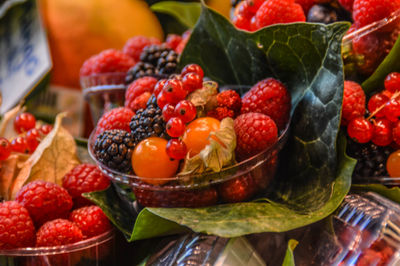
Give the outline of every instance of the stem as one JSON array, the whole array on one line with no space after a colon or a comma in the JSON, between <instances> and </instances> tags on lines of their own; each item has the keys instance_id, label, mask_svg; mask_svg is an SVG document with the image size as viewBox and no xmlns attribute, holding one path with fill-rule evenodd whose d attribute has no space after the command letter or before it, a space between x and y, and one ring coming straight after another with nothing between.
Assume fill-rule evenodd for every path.
<instances>
[{"instance_id":1,"label":"stem","mask_svg":"<svg viewBox=\"0 0 400 266\"><path fill-rule=\"evenodd\" d=\"M372 113L371 112L370 116L366 119L369 120L373 117L386 106L386 104L392 100L393 99L398 98L396 97L400 96L400 91L396 91L398 92L395 92L387 102L379 107Z\"/></svg>"}]
</instances>

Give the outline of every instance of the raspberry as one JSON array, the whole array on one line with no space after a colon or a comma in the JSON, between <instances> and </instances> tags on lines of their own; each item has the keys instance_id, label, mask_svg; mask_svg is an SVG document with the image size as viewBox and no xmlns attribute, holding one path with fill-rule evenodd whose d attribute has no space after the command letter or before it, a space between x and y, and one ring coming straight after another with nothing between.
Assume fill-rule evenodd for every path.
<instances>
[{"instance_id":1,"label":"raspberry","mask_svg":"<svg viewBox=\"0 0 400 266\"><path fill-rule=\"evenodd\" d=\"M74 222L82 231L83 237L85 239L99 235L108 231L112 228L110 223L108 219L103 212L100 207L93 205L92 206L88 206L77 209L73 211L70 215L70 221Z\"/></svg>"},{"instance_id":2,"label":"raspberry","mask_svg":"<svg viewBox=\"0 0 400 266\"><path fill-rule=\"evenodd\" d=\"M385 89L393 93L400 90L400 73L396 72L391 72L386 78L384 82Z\"/></svg>"},{"instance_id":3,"label":"raspberry","mask_svg":"<svg viewBox=\"0 0 400 266\"><path fill-rule=\"evenodd\" d=\"M123 48L123 52L128 55L136 61L140 61L140 55L144 47L154 44L158 45L162 43L157 38L151 37L151 38L144 36L136 36L131 38L125 43L125 44Z\"/></svg>"},{"instance_id":4,"label":"raspberry","mask_svg":"<svg viewBox=\"0 0 400 266\"><path fill-rule=\"evenodd\" d=\"M249 175L244 175L230 180L229 180L219 185L218 192L219 190L219 194L223 201L231 203L237 202L241 202L249 199L257 190L257 186L253 178Z\"/></svg>"},{"instance_id":5,"label":"raspberry","mask_svg":"<svg viewBox=\"0 0 400 266\"><path fill-rule=\"evenodd\" d=\"M0 203L0 250L7 249L20 248L25 247L34 246L35 240L35 229L31 218L26 208L21 205L15 201L9 201Z\"/></svg>"},{"instance_id":6,"label":"raspberry","mask_svg":"<svg viewBox=\"0 0 400 266\"><path fill-rule=\"evenodd\" d=\"M315 3L315 1L313 0L295 0L295 3L299 4L302 8L304 12L304 14L307 14L309 10Z\"/></svg>"},{"instance_id":7,"label":"raspberry","mask_svg":"<svg viewBox=\"0 0 400 266\"><path fill-rule=\"evenodd\" d=\"M181 54L183 51L186 45L190 38L191 34L191 30L188 30L184 32L182 36L182 40L178 46L176 47L175 51L179 54Z\"/></svg>"},{"instance_id":8,"label":"raspberry","mask_svg":"<svg viewBox=\"0 0 400 266\"><path fill-rule=\"evenodd\" d=\"M135 114L131 109L123 107L119 107L111 110L104 114L103 115L99 120L97 124L96 135L97 135L107 130L118 129L124 130L129 132L130 130L129 124L131 120L131 119Z\"/></svg>"},{"instance_id":9,"label":"raspberry","mask_svg":"<svg viewBox=\"0 0 400 266\"><path fill-rule=\"evenodd\" d=\"M341 120L342 125L347 125L349 121L357 117L364 115L366 110L365 107L366 101L366 97L363 90L360 85L354 82L350 81L345 81L344 84L343 100L342 113L342 122Z\"/></svg>"},{"instance_id":10,"label":"raspberry","mask_svg":"<svg viewBox=\"0 0 400 266\"><path fill-rule=\"evenodd\" d=\"M233 110L231 110L226 107L216 107L218 108L208 111L207 116L217 118L215 119L221 120L227 117L229 117L234 118L235 114Z\"/></svg>"},{"instance_id":11,"label":"raspberry","mask_svg":"<svg viewBox=\"0 0 400 266\"><path fill-rule=\"evenodd\" d=\"M236 113L234 114L239 114L242 106L242 101L239 94L236 92L232 90L227 90L222 92L217 95L217 103L219 107L226 107L231 110L232 110Z\"/></svg>"},{"instance_id":12,"label":"raspberry","mask_svg":"<svg viewBox=\"0 0 400 266\"><path fill-rule=\"evenodd\" d=\"M291 104L291 98L289 93L284 85L279 81L272 78L268 78L259 82L255 85L243 96L241 113L255 112L262 113L271 117L277 125L279 129L283 129L288 121L289 119Z\"/></svg>"},{"instance_id":13,"label":"raspberry","mask_svg":"<svg viewBox=\"0 0 400 266\"><path fill-rule=\"evenodd\" d=\"M78 207L91 204L90 201L82 197L82 193L97 191L106 189L110 184L109 180L100 170L96 165L86 164L82 164L77 166L70 171L63 177L62 181L62 185L68 192L71 196L74 202L74 206Z\"/></svg>"},{"instance_id":14,"label":"raspberry","mask_svg":"<svg viewBox=\"0 0 400 266\"><path fill-rule=\"evenodd\" d=\"M82 232L77 225L70 221L63 219L56 219L46 223L42 226L41 226L36 235L37 241L35 245L39 247L52 246L56 246L70 244L83 240Z\"/></svg>"},{"instance_id":15,"label":"raspberry","mask_svg":"<svg viewBox=\"0 0 400 266\"><path fill-rule=\"evenodd\" d=\"M260 28L274 24L281 23L301 22L305 22L306 18L304 12L302 8L299 4L295 3L294 4L294 0L268 0L263 3L258 10L255 16L256 17L255 21L257 28Z\"/></svg>"},{"instance_id":16,"label":"raspberry","mask_svg":"<svg viewBox=\"0 0 400 266\"><path fill-rule=\"evenodd\" d=\"M16 200L28 210L36 226L38 226L50 220L68 217L68 214L73 204L71 197L65 189L54 183L39 180L29 183L20 189L16 196Z\"/></svg>"},{"instance_id":17,"label":"raspberry","mask_svg":"<svg viewBox=\"0 0 400 266\"><path fill-rule=\"evenodd\" d=\"M88 76L94 74L106 73L117 72L127 72L136 62L129 56L120 51L113 49L109 49L104 51L99 54L93 56L84 62L80 70L80 76Z\"/></svg>"},{"instance_id":18,"label":"raspberry","mask_svg":"<svg viewBox=\"0 0 400 266\"><path fill-rule=\"evenodd\" d=\"M136 80L132 83L129 86L126 91L125 96L125 107L129 108L135 111L133 101L134 103L135 97L136 98L141 95L145 92L148 92L153 93L154 88L158 81L153 77L143 77Z\"/></svg>"},{"instance_id":19,"label":"raspberry","mask_svg":"<svg viewBox=\"0 0 400 266\"><path fill-rule=\"evenodd\" d=\"M166 43L169 48L176 50L177 46L179 45L182 40L182 37L176 34L168 34L167 38L166 39Z\"/></svg>"},{"instance_id":20,"label":"raspberry","mask_svg":"<svg viewBox=\"0 0 400 266\"><path fill-rule=\"evenodd\" d=\"M262 151L270 147L277 142L278 134L278 130L274 121L268 116L264 114L258 113L246 113L239 116L235 119L234 129L237 136L237 142L236 153L240 159L245 159Z\"/></svg>"},{"instance_id":21,"label":"raspberry","mask_svg":"<svg viewBox=\"0 0 400 266\"><path fill-rule=\"evenodd\" d=\"M353 11L353 6L354 0L339 0L340 5L348 11L351 12Z\"/></svg>"},{"instance_id":22,"label":"raspberry","mask_svg":"<svg viewBox=\"0 0 400 266\"><path fill-rule=\"evenodd\" d=\"M400 0L354 0L353 9L353 19L355 23L358 27L362 27L387 17L393 12L400 8Z\"/></svg>"},{"instance_id":23,"label":"raspberry","mask_svg":"<svg viewBox=\"0 0 400 266\"><path fill-rule=\"evenodd\" d=\"M359 117L350 121L347 128L347 131L350 138L359 143L366 143L370 141L373 135L373 133L374 129L372 125L368 120L363 117Z\"/></svg>"},{"instance_id":24,"label":"raspberry","mask_svg":"<svg viewBox=\"0 0 400 266\"><path fill-rule=\"evenodd\" d=\"M130 106L131 109L136 112L137 110L141 109L145 109L147 105L147 103L150 98L152 94L149 92L144 92L144 93L134 99Z\"/></svg>"}]
</instances>

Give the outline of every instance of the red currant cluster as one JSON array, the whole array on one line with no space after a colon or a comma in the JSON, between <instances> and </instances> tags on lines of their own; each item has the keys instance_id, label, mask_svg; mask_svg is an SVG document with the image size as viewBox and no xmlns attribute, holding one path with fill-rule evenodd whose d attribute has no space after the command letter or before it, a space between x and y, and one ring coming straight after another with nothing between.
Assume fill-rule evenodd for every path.
<instances>
[{"instance_id":1,"label":"red currant cluster","mask_svg":"<svg viewBox=\"0 0 400 266\"><path fill-rule=\"evenodd\" d=\"M184 142L179 138L185 133L185 125L195 119L196 115L196 107L189 101L185 99L188 94L203 87L203 78L204 74L202 68L196 64L191 64L184 67L180 75L176 75L168 80L164 79L160 80L155 86L154 93L157 98L157 103L160 108L162 108L162 114L165 121L167 121L166 126L166 131L169 136L173 138L168 142L166 150L168 155L169 156L174 159L181 159L185 158L187 152L187 148Z\"/></svg>"},{"instance_id":2,"label":"red currant cluster","mask_svg":"<svg viewBox=\"0 0 400 266\"><path fill-rule=\"evenodd\" d=\"M36 119L32 114L28 113L21 113L15 118L14 123L14 129L21 136L14 138L11 142L2 136L0 139L0 161L5 160L10 156L11 152L23 153L30 154L34 152L39 144L43 136L47 135L52 129L51 125L46 124L36 128Z\"/></svg>"}]
</instances>

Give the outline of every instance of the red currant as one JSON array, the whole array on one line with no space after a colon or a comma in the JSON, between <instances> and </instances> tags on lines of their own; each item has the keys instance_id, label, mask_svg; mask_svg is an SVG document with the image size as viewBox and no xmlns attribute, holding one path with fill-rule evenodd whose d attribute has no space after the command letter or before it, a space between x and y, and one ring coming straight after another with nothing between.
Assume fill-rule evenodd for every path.
<instances>
[{"instance_id":1,"label":"red currant","mask_svg":"<svg viewBox=\"0 0 400 266\"><path fill-rule=\"evenodd\" d=\"M246 0L246 1L248 4L250 12L254 13L254 14L258 11L259 7L263 4L265 0Z\"/></svg>"},{"instance_id":2,"label":"red currant","mask_svg":"<svg viewBox=\"0 0 400 266\"><path fill-rule=\"evenodd\" d=\"M154 91L153 92L156 97L158 96L158 95L162 90L164 86L167 81L167 79L162 79L160 80L156 83L156 84L154 88Z\"/></svg>"},{"instance_id":3,"label":"red currant","mask_svg":"<svg viewBox=\"0 0 400 266\"><path fill-rule=\"evenodd\" d=\"M366 119L363 117L359 117L350 121L348 125L347 130L349 136L356 141L360 143L365 143L369 142L372 138L373 132L373 127L371 123Z\"/></svg>"},{"instance_id":4,"label":"red currant","mask_svg":"<svg viewBox=\"0 0 400 266\"><path fill-rule=\"evenodd\" d=\"M175 112L175 108L174 106L170 104L166 104L163 108L162 110L162 114L165 121L169 121L172 118L176 116Z\"/></svg>"},{"instance_id":5,"label":"red currant","mask_svg":"<svg viewBox=\"0 0 400 266\"><path fill-rule=\"evenodd\" d=\"M179 160L185 158L187 153L187 149L186 145L182 140L178 139L172 139L170 140L169 140L166 147L166 151L167 155L173 159Z\"/></svg>"},{"instance_id":6,"label":"red currant","mask_svg":"<svg viewBox=\"0 0 400 266\"><path fill-rule=\"evenodd\" d=\"M29 149L27 141L24 137L19 136L13 140L12 139L11 145L12 151L22 153L29 153Z\"/></svg>"},{"instance_id":7,"label":"red currant","mask_svg":"<svg viewBox=\"0 0 400 266\"><path fill-rule=\"evenodd\" d=\"M384 113L386 118L393 122L395 122L397 121L399 116L400 116L400 103L399 99L391 99L386 105L384 109L383 110Z\"/></svg>"},{"instance_id":8,"label":"red currant","mask_svg":"<svg viewBox=\"0 0 400 266\"><path fill-rule=\"evenodd\" d=\"M40 133L44 134L42 135L46 135L54 128L51 125L45 124L46 125L42 125L39 129Z\"/></svg>"},{"instance_id":9,"label":"red currant","mask_svg":"<svg viewBox=\"0 0 400 266\"><path fill-rule=\"evenodd\" d=\"M393 139L396 144L400 145L400 121L398 121L394 124L392 134Z\"/></svg>"},{"instance_id":10,"label":"red currant","mask_svg":"<svg viewBox=\"0 0 400 266\"><path fill-rule=\"evenodd\" d=\"M169 120L168 121L166 125L166 131L169 136L173 137L177 137L182 136L185 130L185 125L181 119L177 117L174 117Z\"/></svg>"},{"instance_id":11,"label":"red currant","mask_svg":"<svg viewBox=\"0 0 400 266\"><path fill-rule=\"evenodd\" d=\"M251 23L249 19L242 15L238 14L239 15L234 16L232 22L235 26L239 29L250 31L251 29Z\"/></svg>"},{"instance_id":12,"label":"red currant","mask_svg":"<svg viewBox=\"0 0 400 266\"><path fill-rule=\"evenodd\" d=\"M187 100L182 100L184 101L180 101L175 108L175 112L178 117L185 123L187 123L191 121L195 118L197 113L196 108L193 103Z\"/></svg>"},{"instance_id":13,"label":"red currant","mask_svg":"<svg viewBox=\"0 0 400 266\"><path fill-rule=\"evenodd\" d=\"M28 113L21 113L15 118L14 123L14 129L19 133L25 132L35 127L36 123L36 119L35 118L32 114Z\"/></svg>"},{"instance_id":14,"label":"red currant","mask_svg":"<svg viewBox=\"0 0 400 266\"><path fill-rule=\"evenodd\" d=\"M373 95L368 102L368 109L371 114L375 112L376 109L386 104L389 100L389 99L386 95L382 93L378 93L378 94ZM374 115L377 117L384 117L385 115L383 111L382 110L384 109L382 109Z\"/></svg>"},{"instance_id":15,"label":"red currant","mask_svg":"<svg viewBox=\"0 0 400 266\"><path fill-rule=\"evenodd\" d=\"M182 81L181 81L177 79L169 79L164 85L162 92L165 96L167 103L169 103L175 105L186 97L188 93L183 87Z\"/></svg>"},{"instance_id":16,"label":"red currant","mask_svg":"<svg viewBox=\"0 0 400 266\"><path fill-rule=\"evenodd\" d=\"M241 1L236 7L234 12L235 16L239 15L244 17L248 19L249 19L256 13L251 11L248 1Z\"/></svg>"},{"instance_id":17,"label":"red currant","mask_svg":"<svg viewBox=\"0 0 400 266\"><path fill-rule=\"evenodd\" d=\"M6 160L9 156L11 153L12 148L10 143L6 138L0 137L0 161Z\"/></svg>"},{"instance_id":18,"label":"red currant","mask_svg":"<svg viewBox=\"0 0 400 266\"><path fill-rule=\"evenodd\" d=\"M198 74L194 73L189 73L183 76L182 82L185 90L189 92L190 93L198 89L202 88L203 84L203 80Z\"/></svg>"},{"instance_id":19,"label":"red currant","mask_svg":"<svg viewBox=\"0 0 400 266\"><path fill-rule=\"evenodd\" d=\"M163 109L166 104L168 103L167 99L164 94L163 92L160 92L157 97L157 105L161 108L159 109Z\"/></svg>"},{"instance_id":20,"label":"red currant","mask_svg":"<svg viewBox=\"0 0 400 266\"><path fill-rule=\"evenodd\" d=\"M256 31L258 28L256 18L256 16L253 16L250 21L250 30L252 31Z\"/></svg>"},{"instance_id":21,"label":"red currant","mask_svg":"<svg viewBox=\"0 0 400 266\"><path fill-rule=\"evenodd\" d=\"M174 34L168 34L167 38L166 39L166 43L169 48L170 46L170 48L175 50L178 45L179 45L182 40L182 37L180 35Z\"/></svg>"},{"instance_id":22,"label":"red currant","mask_svg":"<svg viewBox=\"0 0 400 266\"><path fill-rule=\"evenodd\" d=\"M204 73L202 68L199 65L195 64L191 64L187 65L182 69L181 74L183 76L189 73L195 73L199 75L202 79L204 77Z\"/></svg>"},{"instance_id":23,"label":"red currant","mask_svg":"<svg viewBox=\"0 0 400 266\"><path fill-rule=\"evenodd\" d=\"M392 135L392 125L390 121L384 118L379 118L375 120L374 127L374 131L373 135L372 140L373 143L379 146L385 146L389 145L392 141L393 140Z\"/></svg>"},{"instance_id":24,"label":"red currant","mask_svg":"<svg viewBox=\"0 0 400 266\"><path fill-rule=\"evenodd\" d=\"M30 152L34 152L39 144L40 138L40 134L38 129L33 128L27 132L26 139L28 146Z\"/></svg>"},{"instance_id":25,"label":"red currant","mask_svg":"<svg viewBox=\"0 0 400 266\"><path fill-rule=\"evenodd\" d=\"M391 72L386 78L384 82L385 89L393 93L399 90L400 90L400 73L396 72Z\"/></svg>"}]
</instances>

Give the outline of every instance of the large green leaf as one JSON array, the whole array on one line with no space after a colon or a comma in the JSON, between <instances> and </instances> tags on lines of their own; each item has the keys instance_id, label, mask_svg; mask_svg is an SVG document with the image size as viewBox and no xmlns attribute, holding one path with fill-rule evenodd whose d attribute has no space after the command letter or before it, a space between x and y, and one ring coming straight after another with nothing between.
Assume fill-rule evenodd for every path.
<instances>
[{"instance_id":1,"label":"large green leaf","mask_svg":"<svg viewBox=\"0 0 400 266\"><path fill-rule=\"evenodd\" d=\"M166 1L162 1L152 5L151 8L152 11L169 15L173 17L180 22L180 23L188 28L193 28L196 23L201 11L201 7L200 3L190 2L186 2Z\"/></svg>"},{"instance_id":2,"label":"large green leaf","mask_svg":"<svg viewBox=\"0 0 400 266\"><path fill-rule=\"evenodd\" d=\"M364 185L360 184L355 184L357 185L352 185L351 189L355 191L370 191L375 192L395 202L400 203L400 189L399 187L395 187L389 188L381 184L366 184Z\"/></svg>"}]
</instances>

